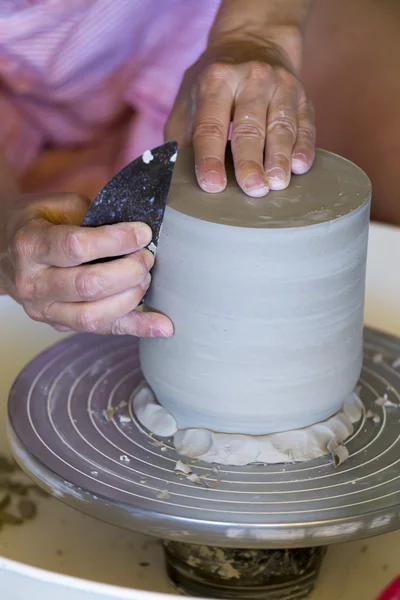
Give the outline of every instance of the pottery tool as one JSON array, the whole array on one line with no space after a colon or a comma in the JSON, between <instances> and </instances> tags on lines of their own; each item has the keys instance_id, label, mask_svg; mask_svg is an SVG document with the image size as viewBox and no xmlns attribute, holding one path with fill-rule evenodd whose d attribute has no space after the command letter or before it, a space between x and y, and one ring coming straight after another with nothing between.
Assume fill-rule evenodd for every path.
<instances>
[{"instance_id":1,"label":"pottery tool","mask_svg":"<svg viewBox=\"0 0 400 600\"><path fill-rule=\"evenodd\" d=\"M116 174L102 189L92 203L82 222L83 226L94 227L125 222L144 222L152 229L153 237L148 248L154 253L157 246L177 154L177 142L170 141L152 150L148 150L141 156L133 161Z\"/></svg>"},{"instance_id":2,"label":"pottery tool","mask_svg":"<svg viewBox=\"0 0 400 600\"><path fill-rule=\"evenodd\" d=\"M359 393L365 408L363 417L347 444L349 459L338 468L333 467L331 455L306 463L223 468L202 462L191 462L176 453L171 440L154 437L138 423L132 411L132 396L142 380L137 340L133 338L80 334L66 339L35 358L21 373L11 389L8 406L9 434L15 458L35 482L57 498L87 514L116 525L164 539L168 573L179 586L197 596L240 598L292 599L304 597L313 589L327 544L371 537L400 527L400 339L367 329L364 340L364 361Z\"/></svg>"}]
</instances>

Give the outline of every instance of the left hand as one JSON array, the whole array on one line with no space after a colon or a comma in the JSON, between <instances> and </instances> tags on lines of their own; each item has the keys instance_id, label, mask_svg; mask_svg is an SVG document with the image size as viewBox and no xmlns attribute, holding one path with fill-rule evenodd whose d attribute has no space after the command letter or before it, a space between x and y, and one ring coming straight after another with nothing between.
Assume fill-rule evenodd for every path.
<instances>
[{"instance_id":1,"label":"left hand","mask_svg":"<svg viewBox=\"0 0 400 600\"><path fill-rule=\"evenodd\" d=\"M308 171L314 158L315 131L313 110L294 66L290 65L284 53L277 44L253 39L230 40L220 39L209 47L196 63L186 72L173 109L165 129L166 139L176 139L182 146L193 142L198 182L203 191L214 193L222 191L226 185L226 174L224 165L225 153L230 125L232 121L231 143L237 180L244 192L250 196L261 197L268 193L269 189L280 190L288 186L291 174L302 174Z\"/></svg>"}]
</instances>

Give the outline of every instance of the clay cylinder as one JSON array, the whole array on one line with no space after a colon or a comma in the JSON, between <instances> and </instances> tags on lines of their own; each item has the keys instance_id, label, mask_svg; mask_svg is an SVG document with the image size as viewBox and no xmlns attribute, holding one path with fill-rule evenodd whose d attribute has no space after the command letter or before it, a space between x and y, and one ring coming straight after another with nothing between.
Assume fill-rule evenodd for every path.
<instances>
[{"instance_id":1,"label":"clay cylinder","mask_svg":"<svg viewBox=\"0 0 400 600\"><path fill-rule=\"evenodd\" d=\"M175 418L180 429L194 427L223 432L261 434L299 428L324 420L338 411L357 383L361 370L365 279L370 203L370 183L366 175L349 161L325 151L318 151L314 165L307 175L293 177L289 188L258 199L248 198L236 184L233 173L228 171L228 187L222 194L210 195L199 190L194 177L192 151L184 151L178 157L160 239L151 287L146 299L146 309L155 309L168 315L174 323L175 333L171 339L144 339L139 343L143 374L159 401Z\"/></svg>"}]
</instances>

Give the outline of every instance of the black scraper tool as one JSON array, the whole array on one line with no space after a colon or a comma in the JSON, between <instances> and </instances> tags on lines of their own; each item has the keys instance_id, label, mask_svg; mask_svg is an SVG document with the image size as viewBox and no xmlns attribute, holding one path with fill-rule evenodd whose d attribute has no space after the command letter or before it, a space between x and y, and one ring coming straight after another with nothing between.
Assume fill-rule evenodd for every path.
<instances>
[{"instance_id":1,"label":"black scraper tool","mask_svg":"<svg viewBox=\"0 0 400 600\"><path fill-rule=\"evenodd\" d=\"M177 154L177 142L167 142L161 146L146 152L125 167L112 178L99 193L91 205L83 221L81 226L94 227L125 222L144 222L151 228L153 236L148 248L154 253L158 244L161 227Z\"/></svg>"}]
</instances>

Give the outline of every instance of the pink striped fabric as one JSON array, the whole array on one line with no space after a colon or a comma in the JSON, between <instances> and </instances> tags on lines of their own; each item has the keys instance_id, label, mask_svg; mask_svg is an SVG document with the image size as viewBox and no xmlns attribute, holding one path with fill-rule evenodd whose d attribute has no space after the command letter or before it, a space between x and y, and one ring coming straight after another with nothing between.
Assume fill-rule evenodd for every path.
<instances>
[{"instance_id":1,"label":"pink striped fabric","mask_svg":"<svg viewBox=\"0 0 400 600\"><path fill-rule=\"evenodd\" d=\"M147 148L162 142L162 129L173 102L185 69L195 61L205 47L208 32L221 0L2 0L0 4L0 142L9 160L20 173L33 164L45 147L91 147L89 162L93 170L105 163L114 170ZM64 189L67 182L60 180L51 184Z\"/></svg>"}]
</instances>

